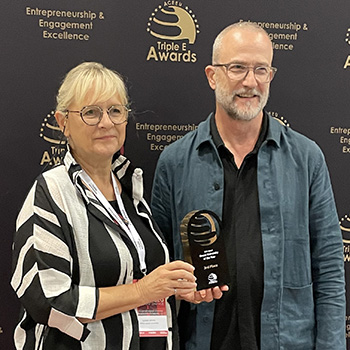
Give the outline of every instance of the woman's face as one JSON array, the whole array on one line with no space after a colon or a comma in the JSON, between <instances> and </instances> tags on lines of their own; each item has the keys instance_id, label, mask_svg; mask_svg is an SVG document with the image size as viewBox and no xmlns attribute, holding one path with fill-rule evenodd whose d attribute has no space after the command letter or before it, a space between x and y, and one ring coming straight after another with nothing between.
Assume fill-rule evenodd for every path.
<instances>
[{"instance_id":1,"label":"woman's face","mask_svg":"<svg viewBox=\"0 0 350 350\"><path fill-rule=\"evenodd\" d=\"M68 139L69 144L73 154L78 162L84 161L90 163L95 164L103 162L110 162L113 154L120 150L124 143L126 135L126 122L118 125L113 124L107 113L107 109L114 105L122 105L121 101L117 94L115 96L106 101L92 101L87 97L85 101L80 105L73 103L69 108L70 111L80 111L83 107L91 105L99 106L103 111L103 116L98 124L92 126L85 124L81 118L79 113L70 112L66 121L65 130L65 135Z\"/></svg>"}]
</instances>

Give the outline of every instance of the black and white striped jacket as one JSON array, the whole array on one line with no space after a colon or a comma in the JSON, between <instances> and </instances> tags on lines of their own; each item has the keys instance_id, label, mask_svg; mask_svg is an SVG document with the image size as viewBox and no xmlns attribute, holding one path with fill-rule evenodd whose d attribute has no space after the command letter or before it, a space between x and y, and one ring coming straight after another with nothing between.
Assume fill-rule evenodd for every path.
<instances>
[{"instance_id":1,"label":"black and white striped jacket","mask_svg":"<svg viewBox=\"0 0 350 350\"><path fill-rule=\"evenodd\" d=\"M21 319L15 331L15 343L17 349L119 349L139 349L138 325L135 310L116 315L110 318L83 325L77 318L94 318L98 303L98 288L102 282L96 281L113 280L113 285L130 284L135 276L135 258L128 238L121 228L112 221L107 213L94 196L83 184L79 176L81 169L68 150L63 164L45 172L37 178L26 199L17 219L15 237L13 247L13 273L11 284L22 304ZM112 163L112 170L121 182L124 191L129 192L138 215L146 219L164 253L164 263L169 261L168 251L162 237L151 216L149 207L143 197L142 170L131 166L130 162L120 154ZM174 320L173 300L168 300L167 305L168 325L170 330L167 342L167 349L177 348L177 336L172 332ZM94 262L98 256L99 265L106 255L105 268L101 276L101 266L97 269Z\"/></svg>"}]
</instances>

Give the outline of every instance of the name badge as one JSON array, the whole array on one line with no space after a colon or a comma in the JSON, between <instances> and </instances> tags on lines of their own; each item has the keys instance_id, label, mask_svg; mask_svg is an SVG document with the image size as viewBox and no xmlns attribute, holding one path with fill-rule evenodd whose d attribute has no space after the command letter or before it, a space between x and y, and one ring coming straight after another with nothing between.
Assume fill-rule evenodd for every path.
<instances>
[{"instance_id":1,"label":"name badge","mask_svg":"<svg viewBox=\"0 0 350 350\"><path fill-rule=\"evenodd\" d=\"M153 302L143 305L137 308L137 313L139 328L139 337L168 337L168 329L166 307L166 299L161 299Z\"/></svg>"}]
</instances>

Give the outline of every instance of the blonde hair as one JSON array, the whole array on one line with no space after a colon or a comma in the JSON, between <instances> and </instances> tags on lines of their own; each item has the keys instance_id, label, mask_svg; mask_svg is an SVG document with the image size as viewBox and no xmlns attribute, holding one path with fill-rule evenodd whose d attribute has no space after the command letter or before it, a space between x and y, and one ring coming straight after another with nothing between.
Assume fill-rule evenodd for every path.
<instances>
[{"instance_id":1,"label":"blonde hair","mask_svg":"<svg viewBox=\"0 0 350 350\"><path fill-rule=\"evenodd\" d=\"M99 100L102 101L106 101L117 94L121 101L121 104L126 105L128 104L128 99L127 90L123 79L119 73L105 67L101 64L96 62L84 62L69 71L66 75L58 91L56 99L57 103L56 110L63 112L67 110L72 103L82 104L88 93L92 93L89 97L93 103Z\"/></svg>"}]
</instances>

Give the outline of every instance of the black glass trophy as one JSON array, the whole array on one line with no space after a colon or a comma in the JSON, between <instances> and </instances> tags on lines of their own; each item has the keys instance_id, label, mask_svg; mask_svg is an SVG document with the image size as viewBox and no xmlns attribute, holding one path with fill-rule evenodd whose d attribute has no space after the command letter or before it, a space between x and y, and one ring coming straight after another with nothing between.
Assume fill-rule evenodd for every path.
<instances>
[{"instance_id":1,"label":"black glass trophy","mask_svg":"<svg viewBox=\"0 0 350 350\"><path fill-rule=\"evenodd\" d=\"M184 260L192 264L195 268L194 274L197 278L197 290L205 289L214 287L224 285L229 283L229 276L225 248L223 239L220 235L221 223L219 218L214 212L207 210L195 210L188 213L181 222L180 226L180 230L184 256Z\"/></svg>"}]
</instances>

